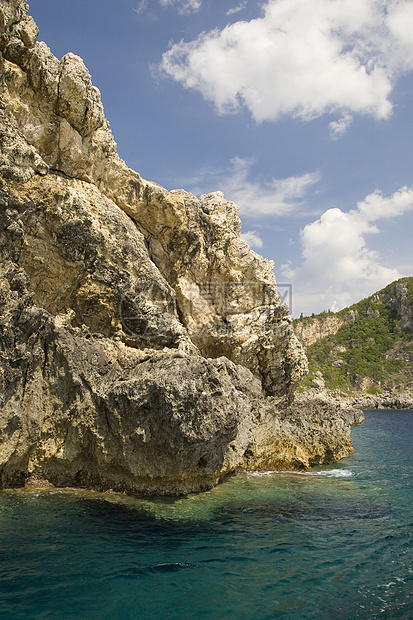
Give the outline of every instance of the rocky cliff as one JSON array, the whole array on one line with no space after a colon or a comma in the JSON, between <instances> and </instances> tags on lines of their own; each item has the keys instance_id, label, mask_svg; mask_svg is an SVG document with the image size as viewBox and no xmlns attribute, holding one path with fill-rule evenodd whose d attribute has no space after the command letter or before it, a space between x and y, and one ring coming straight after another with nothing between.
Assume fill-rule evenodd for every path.
<instances>
[{"instance_id":1,"label":"rocky cliff","mask_svg":"<svg viewBox=\"0 0 413 620\"><path fill-rule=\"evenodd\" d=\"M23 0L2 0L0 4L0 255L0 365L1 369L0 458L1 485L18 485L37 478L59 485L78 485L140 493L182 493L210 488L225 474L241 467L305 468L314 463L331 462L352 452L348 425L359 420L359 413L331 401L294 399L294 393L307 369L307 360L293 330L287 307L280 303L272 263L255 254L241 238L237 207L219 192L197 197L182 190L168 191L154 183L145 181L119 158L98 91L81 59L70 52L58 61L43 42L37 42L38 30Z\"/></svg>"}]
</instances>

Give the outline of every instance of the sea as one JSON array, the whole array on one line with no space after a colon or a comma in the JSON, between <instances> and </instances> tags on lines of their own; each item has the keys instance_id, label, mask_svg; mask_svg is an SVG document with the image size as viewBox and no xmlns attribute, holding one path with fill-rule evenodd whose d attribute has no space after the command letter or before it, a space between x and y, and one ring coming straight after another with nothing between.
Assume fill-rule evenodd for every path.
<instances>
[{"instance_id":1,"label":"sea","mask_svg":"<svg viewBox=\"0 0 413 620\"><path fill-rule=\"evenodd\" d=\"M79 490L16 490L0 492L0 619L78 620L179 619L294 620L413 619L413 411L376 411L365 411L365 424L351 429L356 454L333 465L314 469L306 473L237 473L209 492L178 498L138 499Z\"/></svg>"}]
</instances>

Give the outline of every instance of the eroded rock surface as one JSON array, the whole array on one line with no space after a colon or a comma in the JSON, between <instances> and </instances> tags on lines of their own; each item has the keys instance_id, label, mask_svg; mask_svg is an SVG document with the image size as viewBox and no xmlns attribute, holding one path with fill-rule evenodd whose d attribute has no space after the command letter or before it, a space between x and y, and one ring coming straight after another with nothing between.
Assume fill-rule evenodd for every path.
<instances>
[{"instance_id":1,"label":"eroded rock surface","mask_svg":"<svg viewBox=\"0 0 413 620\"><path fill-rule=\"evenodd\" d=\"M38 31L22 0L2 0L0 7L1 55L0 154L0 364L1 368L0 459L1 485L14 485L39 477L58 485L79 485L141 493L183 493L212 487L225 474L241 467L307 467L313 463L330 462L352 452L348 425L356 421L354 412L341 413L336 402L310 405L293 400L294 391L307 369L306 357L293 332L287 306L281 305L271 262L255 254L240 237L241 226L236 205L217 192L197 198L184 190L168 191L154 183L145 181L119 158L99 95L81 59L70 52L59 61L44 43L37 41Z\"/></svg>"}]
</instances>

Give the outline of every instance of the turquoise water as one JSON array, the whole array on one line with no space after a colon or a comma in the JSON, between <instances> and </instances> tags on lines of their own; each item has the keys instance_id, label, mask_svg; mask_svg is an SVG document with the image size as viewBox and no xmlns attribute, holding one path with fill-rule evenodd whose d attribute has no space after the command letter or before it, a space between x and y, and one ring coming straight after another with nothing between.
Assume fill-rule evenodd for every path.
<instances>
[{"instance_id":1,"label":"turquoise water","mask_svg":"<svg viewBox=\"0 0 413 620\"><path fill-rule=\"evenodd\" d=\"M305 474L239 474L208 493L175 500L140 500L81 491L12 491L0 493L0 619L161 619L165 618L334 620L413 619L413 412L366 412L366 423L352 431L356 454L340 463Z\"/></svg>"}]
</instances>

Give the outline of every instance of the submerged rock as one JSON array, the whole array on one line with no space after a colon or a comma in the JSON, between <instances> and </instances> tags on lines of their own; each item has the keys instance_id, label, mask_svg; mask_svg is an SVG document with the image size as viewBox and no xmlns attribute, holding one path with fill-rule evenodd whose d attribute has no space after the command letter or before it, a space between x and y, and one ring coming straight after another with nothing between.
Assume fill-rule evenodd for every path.
<instances>
[{"instance_id":1,"label":"submerged rock","mask_svg":"<svg viewBox=\"0 0 413 620\"><path fill-rule=\"evenodd\" d=\"M38 31L21 0L7 0L0 5L1 79L0 124L0 339L1 397L0 420L0 477L2 486L20 485L38 478L56 485L76 485L138 493L184 493L210 488L224 475L239 468L304 468L316 463L331 462L351 452L349 425L357 420L333 401L294 401L294 393L307 369L307 360L292 329L287 307L279 301L272 263L259 256L242 240L238 208L218 191L198 198L182 190L169 191L143 179L120 159L97 91L81 59L71 53L57 60L44 43L36 42Z\"/></svg>"}]
</instances>

